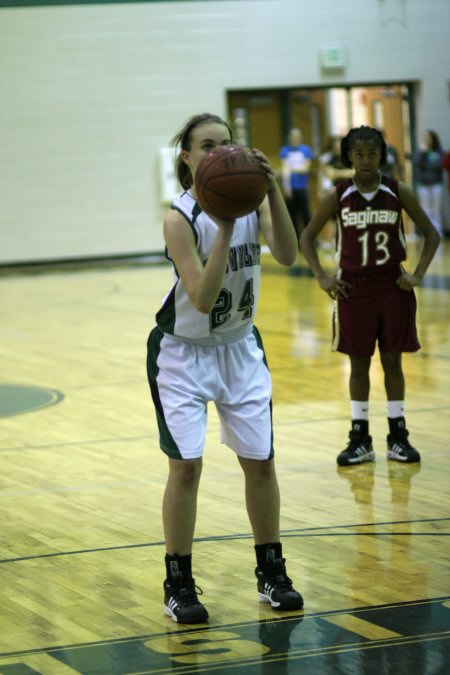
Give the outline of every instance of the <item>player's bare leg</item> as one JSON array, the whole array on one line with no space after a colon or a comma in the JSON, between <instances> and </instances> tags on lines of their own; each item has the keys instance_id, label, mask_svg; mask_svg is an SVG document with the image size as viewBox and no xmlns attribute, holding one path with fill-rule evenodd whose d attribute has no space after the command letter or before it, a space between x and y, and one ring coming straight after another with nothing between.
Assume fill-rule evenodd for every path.
<instances>
[{"instance_id":1,"label":"player's bare leg","mask_svg":"<svg viewBox=\"0 0 450 675\"><path fill-rule=\"evenodd\" d=\"M402 366L402 353L391 353L381 352L380 356L385 378L385 386L388 402L388 415L389 433L387 437L387 455L388 459L404 463L410 463L419 462L421 458L419 452L410 444L408 439L409 433L406 427L406 423L404 414L405 382Z\"/></svg>"},{"instance_id":2,"label":"player's bare leg","mask_svg":"<svg viewBox=\"0 0 450 675\"><path fill-rule=\"evenodd\" d=\"M339 466L349 466L375 460L375 455L372 445L372 439L369 433L368 411L370 388L370 374L371 356L368 357L350 357L350 364L351 368L349 380L349 387L352 410L352 427L349 433L349 442L346 448L340 452L337 458L337 462Z\"/></svg>"},{"instance_id":3,"label":"player's bare leg","mask_svg":"<svg viewBox=\"0 0 450 675\"><path fill-rule=\"evenodd\" d=\"M270 460L254 460L239 457L239 461L243 469L245 477L245 493L247 510L256 544L262 544L279 540L280 496L274 461Z\"/></svg>"},{"instance_id":4,"label":"player's bare leg","mask_svg":"<svg viewBox=\"0 0 450 675\"><path fill-rule=\"evenodd\" d=\"M163 519L166 549L169 554L187 555L191 553L196 519L198 487L202 470L202 459L188 460L169 459L169 474L163 500Z\"/></svg>"},{"instance_id":5,"label":"player's bare leg","mask_svg":"<svg viewBox=\"0 0 450 675\"><path fill-rule=\"evenodd\" d=\"M163 520L167 552L165 557L166 571L166 578L164 582L164 612L175 621L181 623L200 623L208 620L208 613L205 607L198 601L197 593L202 591L196 587L195 580L192 575L192 546L196 519L197 505L197 494L202 468L202 458L193 460L179 460L169 459L169 474L163 500Z\"/></svg>"},{"instance_id":6,"label":"player's bare leg","mask_svg":"<svg viewBox=\"0 0 450 675\"><path fill-rule=\"evenodd\" d=\"M246 505L254 537L257 566L255 570L259 601L270 603L273 608L279 610L288 610L301 609L303 605L303 598L293 587L291 579L288 577L279 536L280 502L280 497L274 462L273 460L255 460L239 458L245 477Z\"/></svg>"},{"instance_id":7,"label":"player's bare leg","mask_svg":"<svg viewBox=\"0 0 450 675\"><path fill-rule=\"evenodd\" d=\"M381 363L384 371L384 378L387 400L396 401L404 400L405 396L405 380L402 368L402 357L401 353L392 353L380 352Z\"/></svg>"},{"instance_id":8,"label":"player's bare leg","mask_svg":"<svg viewBox=\"0 0 450 675\"><path fill-rule=\"evenodd\" d=\"M369 373L371 361L371 357L364 357L358 358L350 357L350 363L351 369L349 381L350 399L358 401L368 401L370 390L370 380Z\"/></svg>"}]
</instances>

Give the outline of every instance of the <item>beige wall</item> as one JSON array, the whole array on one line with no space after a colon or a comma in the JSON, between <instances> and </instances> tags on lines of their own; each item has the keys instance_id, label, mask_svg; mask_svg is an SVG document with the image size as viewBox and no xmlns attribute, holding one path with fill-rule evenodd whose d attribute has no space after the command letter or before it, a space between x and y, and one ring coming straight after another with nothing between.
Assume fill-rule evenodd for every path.
<instances>
[{"instance_id":1,"label":"beige wall","mask_svg":"<svg viewBox=\"0 0 450 675\"><path fill-rule=\"evenodd\" d=\"M214 0L199 2L164 2L0 9L0 263L100 256L163 250L161 223L165 208L162 204L157 155L190 114L207 110L226 115L226 90L401 81L416 81L421 85L417 108L419 128L437 129L446 145L450 146L448 75L449 71L448 28L450 21L450 0L283 0ZM320 71L319 49L342 44L347 54L347 69L334 75Z\"/></svg>"}]
</instances>

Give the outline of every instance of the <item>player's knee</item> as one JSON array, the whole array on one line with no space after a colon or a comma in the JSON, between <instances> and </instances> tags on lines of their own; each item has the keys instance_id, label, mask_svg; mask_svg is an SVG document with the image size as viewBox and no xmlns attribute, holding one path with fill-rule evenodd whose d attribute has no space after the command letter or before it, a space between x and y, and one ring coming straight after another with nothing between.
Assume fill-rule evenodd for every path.
<instances>
[{"instance_id":1,"label":"player's knee","mask_svg":"<svg viewBox=\"0 0 450 675\"><path fill-rule=\"evenodd\" d=\"M402 365L401 354L392 353L388 353L382 352L380 356L381 363L385 374L396 375L402 375Z\"/></svg>"},{"instance_id":2,"label":"player's knee","mask_svg":"<svg viewBox=\"0 0 450 675\"><path fill-rule=\"evenodd\" d=\"M257 459L246 459L240 458L240 462L244 472L252 478L257 476L259 480L264 480L271 479L276 474L274 460L270 459L261 460Z\"/></svg>"},{"instance_id":3,"label":"player's knee","mask_svg":"<svg viewBox=\"0 0 450 675\"><path fill-rule=\"evenodd\" d=\"M195 487L198 483L200 479L202 468L202 464L200 460L177 460L170 463L170 471L172 478L178 482L183 488Z\"/></svg>"},{"instance_id":4,"label":"player's knee","mask_svg":"<svg viewBox=\"0 0 450 675\"><path fill-rule=\"evenodd\" d=\"M351 366L351 375L353 378L361 376L367 376L369 372L371 361L371 357L366 357L362 358L350 358Z\"/></svg>"}]
</instances>

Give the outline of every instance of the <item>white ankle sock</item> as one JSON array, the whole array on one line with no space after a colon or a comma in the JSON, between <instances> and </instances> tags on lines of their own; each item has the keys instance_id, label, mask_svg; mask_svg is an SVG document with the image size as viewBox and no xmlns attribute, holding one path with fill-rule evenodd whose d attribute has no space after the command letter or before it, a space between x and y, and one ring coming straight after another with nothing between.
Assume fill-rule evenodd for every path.
<instances>
[{"instance_id":1,"label":"white ankle sock","mask_svg":"<svg viewBox=\"0 0 450 675\"><path fill-rule=\"evenodd\" d=\"M404 417L405 413L404 405L404 401L388 401L388 418L395 418Z\"/></svg>"},{"instance_id":2,"label":"white ankle sock","mask_svg":"<svg viewBox=\"0 0 450 675\"><path fill-rule=\"evenodd\" d=\"M369 412L369 401L357 401L351 400L351 411L352 419L364 420L368 420Z\"/></svg>"}]
</instances>

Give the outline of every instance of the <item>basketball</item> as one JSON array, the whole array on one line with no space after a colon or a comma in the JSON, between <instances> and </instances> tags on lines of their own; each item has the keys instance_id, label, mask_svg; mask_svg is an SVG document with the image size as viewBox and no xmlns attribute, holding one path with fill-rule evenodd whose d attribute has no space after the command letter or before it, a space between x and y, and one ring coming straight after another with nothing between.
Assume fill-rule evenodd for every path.
<instances>
[{"instance_id":1,"label":"basketball","mask_svg":"<svg viewBox=\"0 0 450 675\"><path fill-rule=\"evenodd\" d=\"M266 195L269 185L269 180L266 172L259 161L249 149L235 144L230 144L216 147L202 158L197 167L194 184L198 201L202 209L214 216L227 219L234 219L248 214L256 209L261 203Z\"/></svg>"}]
</instances>

